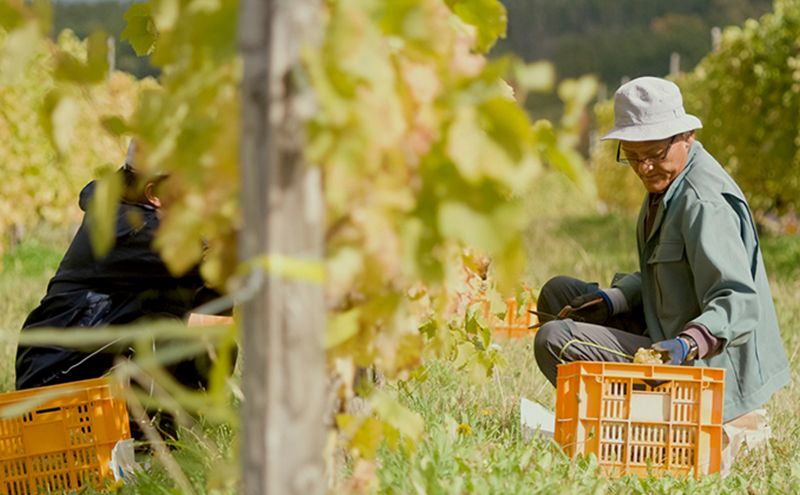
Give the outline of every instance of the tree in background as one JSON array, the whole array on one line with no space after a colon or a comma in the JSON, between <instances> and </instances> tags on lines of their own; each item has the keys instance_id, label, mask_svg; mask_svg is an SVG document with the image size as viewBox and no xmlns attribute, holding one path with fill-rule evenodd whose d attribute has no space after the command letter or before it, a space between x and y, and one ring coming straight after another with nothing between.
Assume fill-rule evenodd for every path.
<instances>
[{"instance_id":1,"label":"tree in background","mask_svg":"<svg viewBox=\"0 0 800 495\"><path fill-rule=\"evenodd\" d=\"M151 77L156 77L160 71L149 63L149 56L138 57L129 43L123 41L121 35L126 25L124 15L133 0L115 0L67 2L55 0L52 4L53 10L53 24L51 36L55 38L65 29L71 29L79 39L85 39L98 30L103 30L112 38L115 51L115 66L118 70L130 73L138 78Z\"/></svg>"},{"instance_id":2,"label":"tree in background","mask_svg":"<svg viewBox=\"0 0 800 495\"><path fill-rule=\"evenodd\" d=\"M693 72L681 75L676 82L680 85L685 96L687 111L696 115L702 120L704 127L698 133L700 139L727 169L744 190L752 209L781 214L795 207L800 194L800 58L800 3L789 0L775 0L774 13L765 15L759 20L749 20L741 27L730 27L724 31L720 48L705 58Z\"/></svg>"},{"instance_id":3,"label":"tree in background","mask_svg":"<svg viewBox=\"0 0 800 495\"><path fill-rule=\"evenodd\" d=\"M681 56L681 67L692 68L711 48L710 28L742 23L747 18L761 15L771 8L771 0L679 0L667 2L656 0L566 0L562 1L540 0L502 0L509 12L509 35L506 41L499 44L497 52L513 52L529 61L546 59L552 61L561 77L574 77L589 73L595 74L613 91L625 76L632 78L644 75L662 76L668 73L671 52L678 52Z\"/></svg>"}]
</instances>

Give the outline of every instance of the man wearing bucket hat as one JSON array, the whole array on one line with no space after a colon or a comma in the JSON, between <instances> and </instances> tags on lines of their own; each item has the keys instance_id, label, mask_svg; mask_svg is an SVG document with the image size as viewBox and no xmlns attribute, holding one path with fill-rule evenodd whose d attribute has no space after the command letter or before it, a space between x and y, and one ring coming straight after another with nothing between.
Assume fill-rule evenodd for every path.
<instances>
[{"instance_id":1,"label":"man wearing bucket hat","mask_svg":"<svg viewBox=\"0 0 800 495\"><path fill-rule=\"evenodd\" d=\"M621 86L614 97L615 126L601 138L618 140L617 161L632 168L648 191L637 222L637 241L640 272L615 277L609 289L600 290L599 285L563 276L549 280L542 289L537 303L544 322L535 337L535 353L538 365L549 381L555 385L558 364L580 360L630 362L639 348L653 348L665 363L715 367L727 369L723 420L730 425L764 423L762 407L775 392L790 382L789 370L752 216L741 189L695 138L694 130L703 127L699 119L685 112L679 88L670 81L653 77L640 77Z\"/></svg>"}]
</instances>

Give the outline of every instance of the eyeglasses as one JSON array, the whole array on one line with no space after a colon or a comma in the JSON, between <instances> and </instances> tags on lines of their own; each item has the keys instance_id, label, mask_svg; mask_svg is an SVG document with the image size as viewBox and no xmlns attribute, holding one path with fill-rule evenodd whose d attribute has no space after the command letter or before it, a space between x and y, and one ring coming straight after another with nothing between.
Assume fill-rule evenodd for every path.
<instances>
[{"instance_id":1,"label":"eyeglasses","mask_svg":"<svg viewBox=\"0 0 800 495\"><path fill-rule=\"evenodd\" d=\"M622 164L632 166L638 166L645 162L654 163L659 163L665 160L677 136L673 136L662 156L655 156L631 159L621 158L621 141L618 144L616 161Z\"/></svg>"}]
</instances>

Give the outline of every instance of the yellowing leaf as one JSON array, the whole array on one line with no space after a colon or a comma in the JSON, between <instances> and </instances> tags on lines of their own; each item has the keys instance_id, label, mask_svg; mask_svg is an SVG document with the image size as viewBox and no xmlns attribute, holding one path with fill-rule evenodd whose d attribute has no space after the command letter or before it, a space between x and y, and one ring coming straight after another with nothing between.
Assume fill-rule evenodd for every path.
<instances>
[{"instance_id":1,"label":"yellowing leaf","mask_svg":"<svg viewBox=\"0 0 800 495\"><path fill-rule=\"evenodd\" d=\"M34 22L27 22L8 33L0 51L0 84L13 84L21 79L29 61L34 54L39 43L40 35L38 23Z\"/></svg>"},{"instance_id":2,"label":"yellowing leaf","mask_svg":"<svg viewBox=\"0 0 800 495\"><path fill-rule=\"evenodd\" d=\"M476 352L475 347L471 342L465 342L457 345L457 354L455 359L452 365L457 369L461 369L472 359Z\"/></svg>"},{"instance_id":3,"label":"yellowing leaf","mask_svg":"<svg viewBox=\"0 0 800 495\"><path fill-rule=\"evenodd\" d=\"M44 100L43 106L40 112L40 122L50 138L55 149L62 154L66 153L69 149L75 126L79 116L79 108L77 102L73 97L64 95L56 89L47 94Z\"/></svg>"},{"instance_id":4,"label":"yellowing leaf","mask_svg":"<svg viewBox=\"0 0 800 495\"><path fill-rule=\"evenodd\" d=\"M499 0L446 0L447 4L455 14L459 16L464 22L477 27L477 42L476 51L483 53L488 52L495 43L498 38L506 38L507 10Z\"/></svg>"},{"instance_id":5,"label":"yellowing leaf","mask_svg":"<svg viewBox=\"0 0 800 495\"><path fill-rule=\"evenodd\" d=\"M385 393L377 390L370 395L368 400L370 405L379 418L395 428L411 440L416 441L421 437L424 426L424 421L418 414L409 410Z\"/></svg>"},{"instance_id":6,"label":"yellowing leaf","mask_svg":"<svg viewBox=\"0 0 800 495\"><path fill-rule=\"evenodd\" d=\"M96 182L94 194L88 208L88 218L91 223L90 236L95 257L101 258L105 257L114 245L115 239L117 212L122 191L122 185L121 176L116 173L112 173Z\"/></svg>"},{"instance_id":7,"label":"yellowing leaf","mask_svg":"<svg viewBox=\"0 0 800 495\"><path fill-rule=\"evenodd\" d=\"M333 315L329 319L327 329L325 335L325 348L331 348L341 344L355 336L359 330L360 309L356 308L343 313Z\"/></svg>"},{"instance_id":8,"label":"yellowing leaf","mask_svg":"<svg viewBox=\"0 0 800 495\"><path fill-rule=\"evenodd\" d=\"M556 75L554 66L549 62L538 62L527 64L521 61L517 61L514 65L514 76L518 85L522 88L529 91L545 92L551 91L555 83Z\"/></svg>"},{"instance_id":9,"label":"yellowing leaf","mask_svg":"<svg viewBox=\"0 0 800 495\"><path fill-rule=\"evenodd\" d=\"M482 212L473 209L461 202L448 201L440 206L438 217L439 228L443 236L462 243L462 244L475 247L490 254L497 253L502 246L500 234L493 224L492 217Z\"/></svg>"},{"instance_id":10,"label":"yellowing leaf","mask_svg":"<svg viewBox=\"0 0 800 495\"><path fill-rule=\"evenodd\" d=\"M152 18L157 30L161 32L172 30L180 14L180 5L178 0L153 0L149 3L153 6L152 13Z\"/></svg>"}]
</instances>

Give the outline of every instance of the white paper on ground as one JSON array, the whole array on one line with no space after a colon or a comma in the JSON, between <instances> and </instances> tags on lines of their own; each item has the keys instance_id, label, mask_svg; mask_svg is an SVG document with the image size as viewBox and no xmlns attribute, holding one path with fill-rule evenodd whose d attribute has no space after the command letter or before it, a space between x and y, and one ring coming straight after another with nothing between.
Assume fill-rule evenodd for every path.
<instances>
[{"instance_id":1,"label":"white paper on ground","mask_svg":"<svg viewBox=\"0 0 800 495\"><path fill-rule=\"evenodd\" d=\"M520 413L521 424L524 437L527 442L537 431L539 435L548 438L553 438L555 429L555 414L534 401L529 400L525 398L521 398Z\"/></svg>"},{"instance_id":2,"label":"white paper on ground","mask_svg":"<svg viewBox=\"0 0 800 495\"><path fill-rule=\"evenodd\" d=\"M112 450L110 459L109 466L114 475L116 482L121 480L127 483L131 481L133 473L139 467L135 461L133 439L128 439L117 442Z\"/></svg>"}]
</instances>

